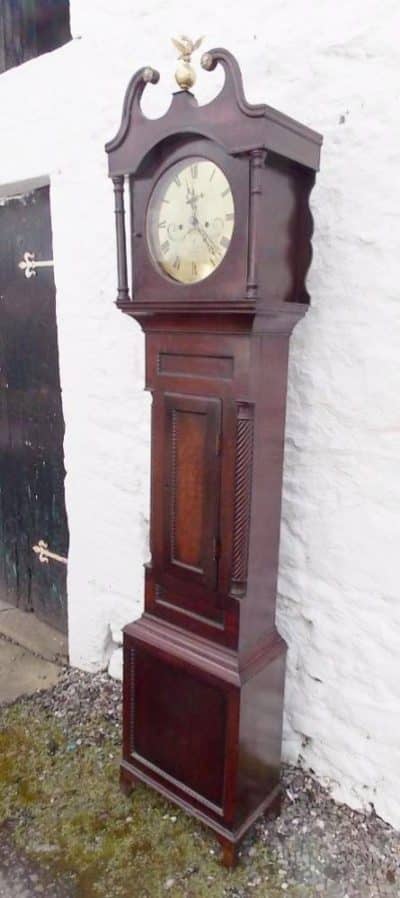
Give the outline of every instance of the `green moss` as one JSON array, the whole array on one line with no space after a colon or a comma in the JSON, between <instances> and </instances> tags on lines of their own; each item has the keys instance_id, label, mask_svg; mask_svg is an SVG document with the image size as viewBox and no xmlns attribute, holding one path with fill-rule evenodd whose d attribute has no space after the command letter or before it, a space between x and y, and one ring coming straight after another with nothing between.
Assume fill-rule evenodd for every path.
<instances>
[{"instance_id":1,"label":"green moss","mask_svg":"<svg viewBox=\"0 0 400 898\"><path fill-rule=\"evenodd\" d=\"M248 881L260 875L263 882L251 889L253 896L281 894L280 889L271 887L272 860L265 847L259 846L255 858L251 858L251 870L243 863L234 871L226 871L218 862L219 849L212 834L187 815L165 801L150 789L138 786L128 799L119 790L119 736L113 727L93 717L82 724L79 734L81 745L61 725L32 705L21 703L3 711L0 727L0 821L13 823L13 835L17 846L25 849L39 864L43 863L61 875L69 874L77 884L79 898L160 898L169 894L176 898L218 898L245 895ZM98 744L86 745L101 726L105 735ZM170 889L165 889L169 879L174 881Z\"/></svg>"}]
</instances>

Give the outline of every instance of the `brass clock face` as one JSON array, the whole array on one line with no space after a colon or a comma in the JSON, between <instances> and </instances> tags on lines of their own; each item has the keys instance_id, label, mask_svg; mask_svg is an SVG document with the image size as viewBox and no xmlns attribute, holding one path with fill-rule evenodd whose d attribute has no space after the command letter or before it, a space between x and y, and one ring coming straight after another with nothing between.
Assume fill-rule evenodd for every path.
<instances>
[{"instance_id":1,"label":"brass clock face","mask_svg":"<svg viewBox=\"0 0 400 898\"><path fill-rule=\"evenodd\" d=\"M201 281L213 273L221 263L231 242L234 226L235 214L233 197L229 183L223 171L210 159L192 156L172 165L160 178L156 184L150 199L147 216L147 240L152 258L167 276L184 285Z\"/></svg>"}]
</instances>

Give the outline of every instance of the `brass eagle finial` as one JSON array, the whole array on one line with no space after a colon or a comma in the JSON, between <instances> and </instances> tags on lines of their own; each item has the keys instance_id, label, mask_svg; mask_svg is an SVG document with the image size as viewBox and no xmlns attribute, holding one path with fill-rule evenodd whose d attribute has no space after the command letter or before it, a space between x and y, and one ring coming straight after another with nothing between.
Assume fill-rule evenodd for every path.
<instances>
[{"instance_id":1,"label":"brass eagle finial","mask_svg":"<svg viewBox=\"0 0 400 898\"><path fill-rule=\"evenodd\" d=\"M199 48L204 38L202 37L194 41L184 35L180 35L178 39L171 38L173 44L179 52L179 62L175 74L175 78L179 87L183 90L189 90L194 85L196 78L196 74L191 62L191 57L194 51Z\"/></svg>"}]
</instances>

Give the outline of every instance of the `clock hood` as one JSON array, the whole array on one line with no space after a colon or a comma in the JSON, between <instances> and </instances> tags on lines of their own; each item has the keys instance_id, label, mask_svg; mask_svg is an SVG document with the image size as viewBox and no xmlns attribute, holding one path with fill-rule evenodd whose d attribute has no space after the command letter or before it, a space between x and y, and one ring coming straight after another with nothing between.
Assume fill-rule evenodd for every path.
<instances>
[{"instance_id":1,"label":"clock hood","mask_svg":"<svg viewBox=\"0 0 400 898\"><path fill-rule=\"evenodd\" d=\"M265 104L249 104L245 97L239 65L231 53L225 49L219 48L204 52L201 62L203 68L211 72L219 63L225 71L225 82L219 94L210 102L201 106L190 91L178 91L173 94L170 106L165 114L155 119L146 118L141 107L141 98L147 83L156 84L159 80L159 73L151 67L140 68L133 76L126 91L120 127L115 137L107 143L105 148L109 158L109 176L132 174L136 173L147 155L160 141L184 134L206 138L218 143L230 155L246 154L255 149L269 150L314 171L319 169L320 150L322 139L321 135Z\"/></svg>"}]
</instances>

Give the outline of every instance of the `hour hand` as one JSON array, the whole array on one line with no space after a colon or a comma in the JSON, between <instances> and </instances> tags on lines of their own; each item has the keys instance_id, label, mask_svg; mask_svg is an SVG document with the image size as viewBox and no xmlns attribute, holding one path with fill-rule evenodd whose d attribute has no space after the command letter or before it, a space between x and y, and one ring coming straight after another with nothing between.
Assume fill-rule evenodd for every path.
<instances>
[{"instance_id":1,"label":"hour hand","mask_svg":"<svg viewBox=\"0 0 400 898\"><path fill-rule=\"evenodd\" d=\"M186 201L187 204L195 204L199 201L200 197L200 196L195 194L193 189L189 188L189 192Z\"/></svg>"},{"instance_id":2,"label":"hour hand","mask_svg":"<svg viewBox=\"0 0 400 898\"><path fill-rule=\"evenodd\" d=\"M191 204L197 202L198 197L196 197L194 188L192 185L191 187L189 183L186 183L186 203Z\"/></svg>"}]
</instances>

